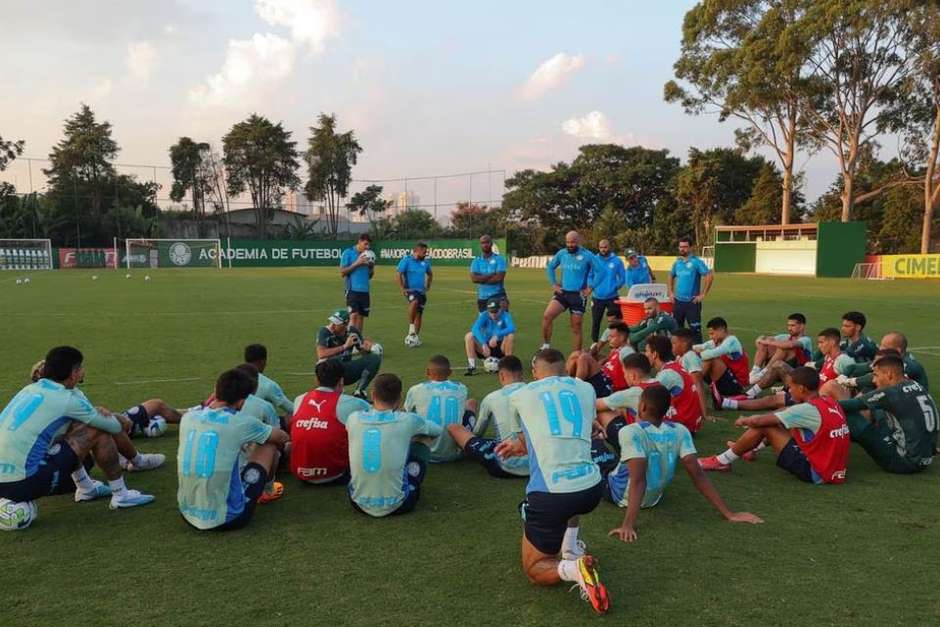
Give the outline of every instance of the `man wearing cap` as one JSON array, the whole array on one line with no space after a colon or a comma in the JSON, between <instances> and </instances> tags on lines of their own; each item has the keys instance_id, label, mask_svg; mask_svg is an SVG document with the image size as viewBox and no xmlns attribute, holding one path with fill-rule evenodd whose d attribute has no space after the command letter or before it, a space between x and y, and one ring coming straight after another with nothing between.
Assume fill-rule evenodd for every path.
<instances>
[{"instance_id":1,"label":"man wearing cap","mask_svg":"<svg viewBox=\"0 0 940 627\"><path fill-rule=\"evenodd\" d=\"M485 234L479 238L481 254L472 261L470 268L471 281L477 285L477 304L479 312L484 312L489 300L495 299L501 302L504 308L508 308L508 299L504 285L507 268L506 258L494 252L492 236Z\"/></svg>"},{"instance_id":2,"label":"man wearing cap","mask_svg":"<svg viewBox=\"0 0 940 627\"><path fill-rule=\"evenodd\" d=\"M345 309L338 309L328 317L328 324L320 328L317 339L317 363L330 359L337 359L342 363L344 370L344 385L356 385L354 396L368 401L366 390L380 368L382 359L380 346L372 341L363 337L359 329L349 324L349 312ZM358 356L354 356L354 350L358 350Z\"/></svg>"},{"instance_id":3,"label":"man wearing cap","mask_svg":"<svg viewBox=\"0 0 940 627\"><path fill-rule=\"evenodd\" d=\"M639 255L635 249L630 248L625 251L625 255L628 261L625 272L625 285L628 289L635 285L652 283L656 280L645 256Z\"/></svg>"},{"instance_id":4,"label":"man wearing cap","mask_svg":"<svg viewBox=\"0 0 940 627\"><path fill-rule=\"evenodd\" d=\"M621 310L615 302L619 295L619 291L625 282L625 267L619 256L612 252L608 239L603 239L598 244L597 260L606 267L606 272L601 275L593 271L593 266L589 274L588 281L592 291L592 318L591 339L592 343L597 343L599 335L601 323L606 312L608 324L622 318Z\"/></svg>"},{"instance_id":5,"label":"man wearing cap","mask_svg":"<svg viewBox=\"0 0 940 627\"><path fill-rule=\"evenodd\" d=\"M487 301L485 311L480 313L471 330L465 336L465 345L468 362L468 368L464 375L473 376L476 372L476 358L500 358L513 354L514 335L516 328L512 317L508 311L503 309L499 300L494 298Z\"/></svg>"}]
</instances>

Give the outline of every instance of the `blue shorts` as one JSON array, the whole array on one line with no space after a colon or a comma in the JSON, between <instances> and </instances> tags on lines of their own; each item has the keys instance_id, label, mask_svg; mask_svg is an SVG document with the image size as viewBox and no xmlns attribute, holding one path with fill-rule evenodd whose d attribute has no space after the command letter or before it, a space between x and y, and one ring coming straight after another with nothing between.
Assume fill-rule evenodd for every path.
<instances>
[{"instance_id":1,"label":"blue shorts","mask_svg":"<svg viewBox=\"0 0 940 627\"><path fill-rule=\"evenodd\" d=\"M722 376L718 380L714 382L720 395L724 397L729 397L744 394L745 391L730 369L726 369Z\"/></svg>"},{"instance_id":2,"label":"blue shorts","mask_svg":"<svg viewBox=\"0 0 940 627\"><path fill-rule=\"evenodd\" d=\"M553 300L559 303L573 315L583 315L586 310L586 300L579 291L563 291L559 294L557 293L553 295Z\"/></svg>"},{"instance_id":3,"label":"blue shorts","mask_svg":"<svg viewBox=\"0 0 940 627\"><path fill-rule=\"evenodd\" d=\"M413 302L417 302L417 310L418 314L423 314L427 301L427 296L425 292L414 290L407 290L406 297L409 303Z\"/></svg>"},{"instance_id":4,"label":"blue shorts","mask_svg":"<svg viewBox=\"0 0 940 627\"><path fill-rule=\"evenodd\" d=\"M599 481L593 487L584 490L568 493L530 492L519 507L525 526L524 531L526 539L540 552L547 555L557 555L560 551L569 520L573 517L590 513L596 508L602 497L602 486L605 481Z\"/></svg>"},{"instance_id":5,"label":"blue shorts","mask_svg":"<svg viewBox=\"0 0 940 627\"><path fill-rule=\"evenodd\" d=\"M600 371L585 380L595 389L596 399L605 398L613 394L613 388L610 380L603 371Z\"/></svg>"},{"instance_id":6,"label":"blue shorts","mask_svg":"<svg viewBox=\"0 0 940 627\"><path fill-rule=\"evenodd\" d=\"M143 405L138 405L125 410L124 414L133 422L131 431L129 435L133 438L143 435L149 426L150 416Z\"/></svg>"},{"instance_id":7,"label":"blue shorts","mask_svg":"<svg viewBox=\"0 0 940 627\"><path fill-rule=\"evenodd\" d=\"M789 472L802 481L810 483L819 483L818 476L812 468L804 453L795 440L791 438L787 445L783 448L777 458L777 466Z\"/></svg>"},{"instance_id":8,"label":"blue shorts","mask_svg":"<svg viewBox=\"0 0 940 627\"><path fill-rule=\"evenodd\" d=\"M626 420L621 416L617 416L609 422L606 428L606 440L616 451L620 452L619 435L620 430L627 426Z\"/></svg>"},{"instance_id":9,"label":"blue shorts","mask_svg":"<svg viewBox=\"0 0 940 627\"><path fill-rule=\"evenodd\" d=\"M346 303L348 312L360 314L364 317L368 317L370 309L370 296L369 292L362 292L350 290L346 292Z\"/></svg>"},{"instance_id":10,"label":"blue shorts","mask_svg":"<svg viewBox=\"0 0 940 627\"><path fill-rule=\"evenodd\" d=\"M80 460L68 443L63 441L52 445L49 450L40 462L37 470L31 475L21 480L12 482L0 482L0 498L5 498L18 502L31 501L43 497L75 491L75 486L70 475L74 470L78 469Z\"/></svg>"},{"instance_id":11,"label":"blue shorts","mask_svg":"<svg viewBox=\"0 0 940 627\"><path fill-rule=\"evenodd\" d=\"M212 529L216 531L222 531L239 529L245 527L253 516L258 500L263 493L268 479L267 472L264 467L252 461L244 467L241 473L241 479L243 484L246 501L242 513L236 517Z\"/></svg>"},{"instance_id":12,"label":"blue shorts","mask_svg":"<svg viewBox=\"0 0 940 627\"><path fill-rule=\"evenodd\" d=\"M591 450L592 460L599 468L603 477L612 471L618 462L618 456L609 449L604 438L593 438L591 444Z\"/></svg>"},{"instance_id":13,"label":"blue shorts","mask_svg":"<svg viewBox=\"0 0 940 627\"><path fill-rule=\"evenodd\" d=\"M497 439L485 438L477 436L470 439L464 449L465 456L480 462L491 476L499 478L524 478L524 475L516 475L505 471L502 467L494 451L498 443Z\"/></svg>"}]
</instances>

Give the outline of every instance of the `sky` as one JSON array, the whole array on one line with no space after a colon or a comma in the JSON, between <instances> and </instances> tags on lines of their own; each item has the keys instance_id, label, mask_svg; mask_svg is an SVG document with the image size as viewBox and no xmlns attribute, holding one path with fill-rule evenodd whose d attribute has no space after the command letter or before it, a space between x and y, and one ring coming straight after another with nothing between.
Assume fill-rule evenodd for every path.
<instances>
[{"instance_id":1,"label":"sky","mask_svg":"<svg viewBox=\"0 0 940 627\"><path fill-rule=\"evenodd\" d=\"M364 150L353 172L356 179L400 179L492 170L495 174L455 177L433 181L386 182L386 191L416 190L423 204L471 199L475 202L499 201L503 178L522 168L546 169L554 162L573 159L582 143L613 142L667 149L683 159L691 146L706 148L734 145L734 126L711 116L688 116L679 106L663 102L662 92L678 56L683 14L696 3L692 0L551 1L391 2L356 0L39 0L0 0L3 94L0 100L0 136L26 140L26 156L44 158L61 135L63 121L85 102L112 125L121 150L117 162L158 167L123 168L147 180L155 177L168 188L168 147L183 135L218 145L230 126L254 112L284 123L302 149L319 112L336 113L341 130L353 129ZM828 154L798 161L806 174L806 195L812 200L831 185L836 164ZM23 189L42 186L39 161L29 167L22 161L1 176Z\"/></svg>"}]
</instances>

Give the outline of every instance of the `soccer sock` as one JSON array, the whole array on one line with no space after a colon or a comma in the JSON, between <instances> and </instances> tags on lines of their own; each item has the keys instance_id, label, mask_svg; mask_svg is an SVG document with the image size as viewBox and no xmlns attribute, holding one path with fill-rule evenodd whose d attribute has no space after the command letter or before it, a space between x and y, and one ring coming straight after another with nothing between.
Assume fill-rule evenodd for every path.
<instances>
[{"instance_id":1,"label":"soccer sock","mask_svg":"<svg viewBox=\"0 0 940 627\"><path fill-rule=\"evenodd\" d=\"M738 409L738 401L729 399L722 399L722 409L731 409L735 410Z\"/></svg>"},{"instance_id":2,"label":"soccer sock","mask_svg":"<svg viewBox=\"0 0 940 627\"><path fill-rule=\"evenodd\" d=\"M79 469L71 473L71 477L77 488L83 492L90 492L95 490L95 486L93 481L88 474L84 467L80 467Z\"/></svg>"},{"instance_id":3,"label":"soccer sock","mask_svg":"<svg viewBox=\"0 0 940 627\"><path fill-rule=\"evenodd\" d=\"M557 571L560 578L564 581L580 582L581 580L578 569L577 560L560 560L557 567Z\"/></svg>"},{"instance_id":4,"label":"soccer sock","mask_svg":"<svg viewBox=\"0 0 940 627\"><path fill-rule=\"evenodd\" d=\"M416 334L416 330L415 325L416 324L413 323L409 324L409 335L414 335Z\"/></svg>"},{"instance_id":5,"label":"soccer sock","mask_svg":"<svg viewBox=\"0 0 940 627\"><path fill-rule=\"evenodd\" d=\"M550 344L547 342L545 342L541 345L540 350L544 350L550 348Z\"/></svg>"},{"instance_id":6,"label":"soccer sock","mask_svg":"<svg viewBox=\"0 0 940 627\"><path fill-rule=\"evenodd\" d=\"M727 465L731 464L740 457L736 454L729 448L723 453L718 455L717 458L720 463Z\"/></svg>"},{"instance_id":7,"label":"soccer sock","mask_svg":"<svg viewBox=\"0 0 940 627\"><path fill-rule=\"evenodd\" d=\"M577 544L579 532L579 527L567 527L563 537L562 548L563 553L575 554L579 552Z\"/></svg>"},{"instance_id":8,"label":"soccer sock","mask_svg":"<svg viewBox=\"0 0 940 627\"><path fill-rule=\"evenodd\" d=\"M752 399L757 397L761 393L762 389L758 384L754 384L751 388L747 390L746 395Z\"/></svg>"},{"instance_id":9,"label":"soccer sock","mask_svg":"<svg viewBox=\"0 0 940 627\"><path fill-rule=\"evenodd\" d=\"M763 441L757 445L753 450L752 448L752 452L756 452L764 448L768 445Z\"/></svg>"},{"instance_id":10,"label":"soccer sock","mask_svg":"<svg viewBox=\"0 0 940 627\"><path fill-rule=\"evenodd\" d=\"M109 485L112 491L112 495L116 495L120 497L126 490L126 486L123 477L119 477L118 479L114 480L109 480Z\"/></svg>"},{"instance_id":11,"label":"soccer sock","mask_svg":"<svg viewBox=\"0 0 940 627\"><path fill-rule=\"evenodd\" d=\"M476 359L474 358L468 358L468 363L470 368L475 368L476 366Z\"/></svg>"}]
</instances>

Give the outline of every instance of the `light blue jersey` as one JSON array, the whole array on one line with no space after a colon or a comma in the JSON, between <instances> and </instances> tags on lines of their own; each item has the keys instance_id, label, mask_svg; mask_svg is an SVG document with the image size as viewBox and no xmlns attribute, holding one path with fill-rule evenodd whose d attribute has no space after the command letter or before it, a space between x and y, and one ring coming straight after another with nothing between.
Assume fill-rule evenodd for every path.
<instances>
[{"instance_id":1,"label":"light blue jersey","mask_svg":"<svg viewBox=\"0 0 940 627\"><path fill-rule=\"evenodd\" d=\"M680 361L681 367L691 374L697 372L702 373L703 367L702 358L693 350L688 350L681 356Z\"/></svg>"},{"instance_id":2,"label":"light blue jersey","mask_svg":"<svg viewBox=\"0 0 940 627\"><path fill-rule=\"evenodd\" d=\"M504 273L507 271L507 265L506 258L493 252L489 257L482 255L475 258L472 262L470 268L470 273L487 276L493 274ZM485 283L477 284L478 299L483 300L491 298L505 293L504 281L496 283Z\"/></svg>"},{"instance_id":3,"label":"light blue jersey","mask_svg":"<svg viewBox=\"0 0 940 627\"><path fill-rule=\"evenodd\" d=\"M524 381L510 384L487 395L481 402L478 419L473 430L475 435L482 437L492 422L494 432L494 439L499 442L514 436L512 421L513 410L510 401L510 396L515 392L525 386ZM503 459L497 458L500 467L506 472L514 475L525 476L529 475L529 455L524 455Z\"/></svg>"},{"instance_id":4,"label":"light blue jersey","mask_svg":"<svg viewBox=\"0 0 940 627\"><path fill-rule=\"evenodd\" d=\"M621 258L612 252L604 256L597 253L596 258L607 270L601 274L594 271L593 266L590 272L588 281L595 299L606 300L616 298L626 281L624 264Z\"/></svg>"},{"instance_id":5,"label":"light blue jersey","mask_svg":"<svg viewBox=\"0 0 940 627\"><path fill-rule=\"evenodd\" d=\"M552 376L529 384L510 395L510 401L513 411L510 428L515 433L524 432L529 452L530 477L526 492L570 493L588 489L596 485L600 479L600 471L592 459L591 444L592 424L595 418L595 392L592 386L584 381L566 376Z\"/></svg>"},{"instance_id":6,"label":"light blue jersey","mask_svg":"<svg viewBox=\"0 0 940 627\"><path fill-rule=\"evenodd\" d=\"M645 256L640 255L638 258L638 265L634 267L628 263L625 268L625 284L627 288L641 284L647 284L652 282L652 274L647 260Z\"/></svg>"},{"instance_id":7,"label":"light blue jersey","mask_svg":"<svg viewBox=\"0 0 940 627\"><path fill-rule=\"evenodd\" d=\"M515 333L516 326L510 313L505 310L501 310L498 317L494 320L487 311L480 313L471 330L474 337L481 345L486 344L491 338L495 337L500 341L508 335Z\"/></svg>"},{"instance_id":8,"label":"light blue jersey","mask_svg":"<svg viewBox=\"0 0 940 627\"><path fill-rule=\"evenodd\" d=\"M431 261L428 256L423 260L419 260L412 254L402 258L397 267L397 272L403 276L405 289L424 293L426 290L425 276L432 273L431 266Z\"/></svg>"},{"instance_id":9,"label":"light blue jersey","mask_svg":"<svg viewBox=\"0 0 940 627\"><path fill-rule=\"evenodd\" d=\"M566 248L559 250L548 263L546 270L548 280L551 285L560 284L563 291L580 291L588 285L588 276L592 269L597 274L598 280L602 279L606 273L606 268L595 255L583 247L579 247L576 253L569 253ZM556 271L559 267L561 276L559 281L556 277Z\"/></svg>"},{"instance_id":10,"label":"light blue jersey","mask_svg":"<svg viewBox=\"0 0 940 627\"><path fill-rule=\"evenodd\" d=\"M255 395L271 404L284 415L293 413L293 404L284 392L280 385L276 382L262 373L258 373L258 388Z\"/></svg>"},{"instance_id":11,"label":"light blue jersey","mask_svg":"<svg viewBox=\"0 0 940 627\"><path fill-rule=\"evenodd\" d=\"M688 302L701 293L701 277L712 273L706 263L699 257L691 255L687 259L681 258L676 259L670 272L671 276L675 279L674 288L674 296L676 301Z\"/></svg>"},{"instance_id":12,"label":"light blue jersey","mask_svg":"<svg viewBox=\"0 0 940 627\"><path fill-rule=\"evenodd\" d=\"M646 488L641 507L646 508L655 506L661 499L665 489L674 477L677 462L687 456L696 454L691 435L687 428L681 424L665 420L657 427L648 422L641 421L626 426L619 431L618 438L621 450L621 457L618 465L607 477L608 485L612 499L617 505L624 507L628 506L629 487L631 479L628 464L631 459L643 458L647 460L646 481Z\"/></svg>"},{"instance_id":13,"label":"light blue jersey","mask_svg":"<svg viewBox=\"0 0 940 627\"><path fill-rule=\"evenodd\" d=\"M407 478L406 466L412 438L417 435L439 436L442 431L440 426L425 420L416 414L386 410L370 410L353 413L347 417L339 417L346 426L349 440L349 453L351 478L348 489L351 498L364 512L380 518L393 512L401 505L411 487Z\"/></svg>"},{"instance_id":14,"label":"light blue jersey","mask_svg":"<svg viewBox=\"0 0 940 627\"><path fill-rule=\"evenodd\" d=\"M245 415L252 417L274 428L280 428L280 421L277 412L272 404L265 400L254 394L250 394L245 400L240 412Z\"/></svg>"},{"instance_id":15,"label":"light blue jersey","mask_svg":"<svg viewBox=\"0 0 940 627\"><path fill-rule=\"evenodd\" d=\"M368 265L361 265L345 276L345 290L350 291L369 293L370 285L370 269ZM355 247L350 247L343 251L340 260L340 268L347 268L357 261L361 254Z\"/></svg>"},{"instance_id":16,"label":"light blue jersey","mask_svg":"<svg viewBox=\"0 0 940 627\"><path fill-rule=\"evenodd\" d=\"M207 408L192 409L182 417L179 430L180 438L177 457L178 463L178 504L180 512L189 523L200 529L212 529L241 516L247 502L241 472L245 463L242 446L251 443L264 444L274 429L261 421L230 408Z\"/></svg>"},{"instance_id":17,"label":"light blue jersey","mask_svg":"<svg viewBox=\"0 0 940 627\"><path fill-rule=\"evenodd\" d=\"M464 384L446 380L444 381L428 381L414 385L408 390L403 407L405 411L413 412L430 422L442 428L442 433L432 444L430 448L431 454L430 461L436 463L455 461L461 457L461 451L447 430L448 425L462 423L469 391Z\"/></svg>"},{"instance_id":18,"label":"light blue jersey","mask_svg":"<svg viewBox=\"0 0 940 627\"><path fill-rule=\"evenodd\" d=\"M0 483L20 481L36 473L54 439L66 431L71 421L80 422L112 434L119 433L122 428L120 422L112 416L103 416L79 389L67 389L63 384L47 379L41 379L23 388L11 400L0 414Z\"/></svg>"}]
</instances>

